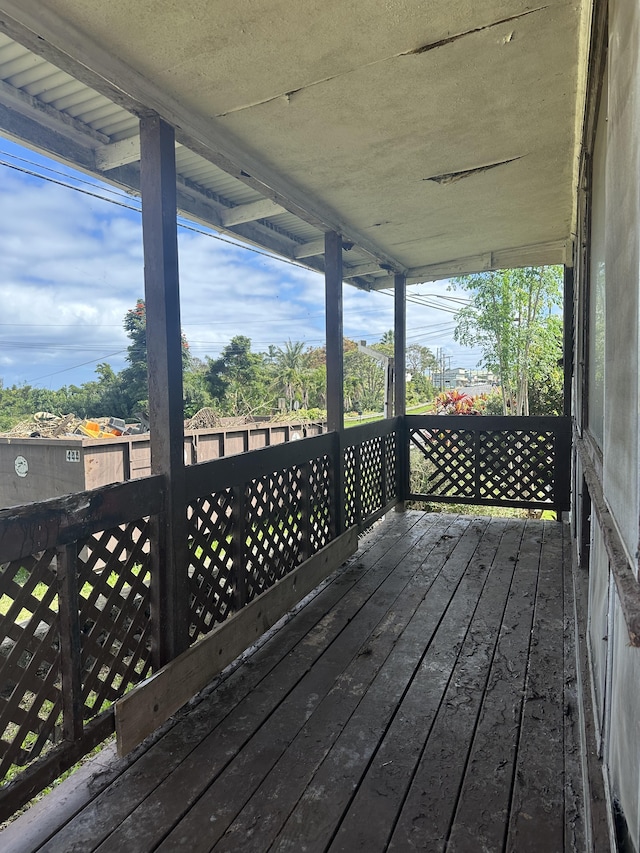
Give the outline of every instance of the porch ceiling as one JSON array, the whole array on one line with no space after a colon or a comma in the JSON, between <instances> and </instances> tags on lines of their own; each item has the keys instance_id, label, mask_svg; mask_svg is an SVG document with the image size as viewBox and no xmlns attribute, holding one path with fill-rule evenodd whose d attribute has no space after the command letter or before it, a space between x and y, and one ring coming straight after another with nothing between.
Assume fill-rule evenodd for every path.
<instances>
[{"instance_id":1,"label":"porch ceiling","mask_svg":"<svg viewBox=\"0 0 640 853\"><path fill-rule=\"evenodd\" d=\"M247 240L321 269L322 235L327 229L338 229L355 248L345 255L345 277L365 287L387 287L390 271L407 272L409 282L503 266L569 262L591 0L491 0L485 3L412 0L325 0L321 2L170 0L114 0L101 4L85 0L56 0L44 6L36 0L1 0L0 21L0 126L15 137L119 184L136 187L139 149L135 116L152 108L174 125L184 148L178 148L179 202L184 213Z\"/></svg>"}]
</instances>

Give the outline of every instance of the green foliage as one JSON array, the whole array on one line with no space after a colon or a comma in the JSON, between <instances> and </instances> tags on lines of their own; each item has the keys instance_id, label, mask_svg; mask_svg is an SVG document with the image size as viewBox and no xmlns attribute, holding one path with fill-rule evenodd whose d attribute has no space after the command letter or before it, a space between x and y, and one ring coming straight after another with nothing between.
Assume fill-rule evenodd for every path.
<instances>
[{"instance_id":1,"label":"green foliage","mask_svg":"<svg viewBox=\"0 0 640 853\"><path fill-rule=\"evenodd\" d=\"M287 403L287 408L290 412L294 407L294 401L304 408L309 407L310 353L303 342L292 343L289 339L283 348L276 348L275 357L275 388L278 397L284 397Z\"/></svg>"},{"instance_id":2,"label":"green foliage","mask_svg":"<svg viewBox=\"0 0 640 853\"><path fill-rule=\"evenodd\" d=\"M346 350L344 356L344 387L345 409L349 411L378 411L382 409L384 401L385 373L380 363L373 358L354 347Z\"/></svg>"},{"instance_id":3,"label":"green foliage","mask_svg":"<svg viewBox=\"0 0 640 853\"><path fill-rule=\"evenodd\" d=\"M183 372L183 385L184 415L186 419L192 417L201 409L207 407L214 407L214 402L212 399L207 386L207 363L197 358L191 357L188 369Z\"/></svg>"},{"instance_id":4,"label":"green foliage","mask_svg":"<svg viewBox=\"0 0 640 853\"><path fill-rule=\"evenodd\" d=\"M556 312L561 304L562 276L560 266L497 271L465 276L454 280L454 287L469 290L472 302L457 314L456 340L467 346L480 347L483 352L483 365L500 376L504 414L529 415L529 385L532 379L545 380L550 374L557 359L556 330L560 320Z\"/></svg>"},{"instance_id":5,"label":"green foliage","mask_svg":"<svg viewBox=\"0 0 640 853\"><path fill-rule=\"evenodd\" d=\"M407 384L407 405L416 405L423 402L427 402L433 399L435 395L435 390L431 381L424 374L412 374L412 379Z\"/></svg>"},{"instance_id":6,"label":"green foliage","mask_svg":"<svg viewBox=\"0 0 640 853\"><path fill-rule=\"evenodd\" d=\"M285 409L298 418L317 419L308 412L323 412L326 408L326 353L324 347L309 348L302 342L289 341L282 347L270 345L265 353L252 352L250 338L240 335L231 339L217 359L207 358L203 361L190 355L188 343L183 335L183 386L185 418L191 417L202 408L211 407L223 415L274 415L278 410L278 398L286 400ZM144 300L138 300L135 307L126 312L123 323L130 341L127 353L127 365L119 374L106 362L96 367L96 379L79 386L68 386L54 391L23 386L4 388L0 381L0 431L7 431L19 421L29 419L38 411L49 411L59 415L73 413L80 417L119 417L128 419L148 406L146 316ZM385 373L380 363L358 350L354 341L344 340L346 410L381 412L383 405ZM425 402L433 397L433 387L427 375L436 361L428 348L413 344L408 350L408 367L412 378L407 385L407 398L410 404ZM386 354L393 354L393 333L389 331L375 348Z\"/></svg>"},{"instance_id":7,"label":"green foliage","mask_svg":"<svg viewBox=\"0 0 640 853\"><path fill-rule=\"evenodd\" d=\"M246 415L269 412L273 398L267 389L267 367L263 355L251 352L251 339L240 335L234 337L223 350L220 358L213 360L207 356L207 365L204 379L208 392L217 403L223 414L236 415Z\"/></svg>"},{"instance_id":8,"label":"green foliage","mask_svg":"<svg viewBox=\"0 0 640 853\"><path fill-rule=\"evenodd\" d=\"M486 397L484 414L489 415L503 415L503 403L502 394L498 391L494 391Z\"/></svg>"},{"instance_id":9,"label":"green foliage","mask_svg":"<svg viewBox=\"0 0 640 853\"><path fill-rule=\"evenodd\" d=\"M562 322L558 316L550 316L540 332L540 336L534 341L532 364L533 368L529 383L529 407L531 415L539 415L560 416L563 411L563 369L562 365L563 345L563 335Z\"/></svg>"}]
</instances>

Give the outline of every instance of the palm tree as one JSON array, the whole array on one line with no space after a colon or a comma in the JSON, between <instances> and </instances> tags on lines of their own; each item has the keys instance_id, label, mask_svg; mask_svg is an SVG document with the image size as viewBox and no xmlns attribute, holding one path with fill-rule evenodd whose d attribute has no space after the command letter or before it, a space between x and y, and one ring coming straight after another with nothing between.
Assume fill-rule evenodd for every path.
<instances>
[{"instance_id":1,"label":"palm tree","mask_svg":"<svg viewBox=\"0 0 640 853\"><path fill-rule=\"evenodd\" d=\"M306 374L308 366L308 353L303 342L292 343L289 339L286 343L284 348L276 348L276 376L279 387L284 391L284 395L287 400L289 410L292 409L296 391L300 391L302 398L303 407L308 407L308 390L306 386Z\"/></svg>"}]
</instances>

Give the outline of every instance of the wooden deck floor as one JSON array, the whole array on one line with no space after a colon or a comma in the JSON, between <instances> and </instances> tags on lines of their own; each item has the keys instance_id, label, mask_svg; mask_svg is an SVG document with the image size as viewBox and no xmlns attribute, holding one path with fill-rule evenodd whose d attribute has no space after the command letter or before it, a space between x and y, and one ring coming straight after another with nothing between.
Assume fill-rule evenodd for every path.
<instances>
[{"instance_id":1,"label":"wooden deck floor","mask_svg":"<svg viewBox=\"0 0 640 853\"><path fill-rule=\"evenodd\" d=\"M61 794L60 788L0 836L0 849L70 853L74 851L303 851L515 851L519 853L585 850L573 663L573 607L563 565L563 524L411 513L393 514L363 541L362 549L321 591L240 666L129 761L103 761L103 774L89 781L82 775Z\"/></svg>"}]
</instances>

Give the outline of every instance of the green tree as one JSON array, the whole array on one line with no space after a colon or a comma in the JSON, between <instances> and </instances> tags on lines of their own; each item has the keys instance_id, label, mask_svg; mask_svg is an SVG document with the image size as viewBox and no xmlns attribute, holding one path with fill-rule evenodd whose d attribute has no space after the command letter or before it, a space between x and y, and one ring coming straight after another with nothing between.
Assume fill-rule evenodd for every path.
<instances>
[{"instance_id":1,"label":"green tree","mask_svg":"<svg viewBox=\"0 0 640 853\"><path fill-rule=\"evenodd\" d=\"M378 411L382 409L384 402L385 372L380 363L369 355L359 351L353 342L347 342L352 344L352 347L345 347L344 360L344 385L345 409L352 410L359 408L363 410Z\"/></svg>"},{"instance_id":2,"label":"green tree","mask_svg":"<svg viewBox=\"0 0 640 853\"><path fill-rule=\"evenodd\" d=\"M417 344L411 344L406 349L406 366L408 371L415 377L419 375L424 376L431 373L437 366L436 358L433 353L428 347Z\"/></svg>"},{"instance_id":3,"label":"green tree","mask_svg":"<svg viewBox=\"0 0 640 853\"><path fill-rule=\"evenodd\" d=\"M146 306L144 300L138 299L134 308L127 311L123 323L124 328L131 342L127 350L127 356L128 366L119 375L127 394L127 416L138 410L148 408L147 344L146 323ZM188 369L191 359L189 345L183 332L181 336L182 350L183 372Z\"/></svg>"},{"instance_id":4,"label":"green tree","mask_svg":"<svg viewBox=\"0 0 640 853\"><path fill-rule=\"evenodd\" d=\"M551 373L557 356L556 347L550 345L554 338L549 329L557 320L557 310L561 304L562 284L561 267L550 267L514 269L468 275L454 280L453 285L471 292L471 303L458 313L455 337L461 344L481 348L483 353L482 365L499 375L503 399L504 414L528 415L530 411L529 400L529 386L532 376L543 377Z\"/></svg>"},{"instance_id":5,"label":"green tree","mask_svg":"<svg viewBox=\"0 0 640 853\"><path fill-rule=\"evenodd\" d=\"M563 398L564 390L564 380L562 363L563 349L563 331L561 318L555 314L547 319L534 342L532 358L532 374L529 380L529 409L531 415L551 415L558 416L563 413L564 402Z\"/></svg>"},{"instance_id":6,"label":"green tree","mask_svg":"<svg viewBox=\"0 0 640 853\"><path fill-rule=\"evenodd\" d=\"M432 373L437 367L436 357L428 347L416 343L408 346L406 350L406 368L412 379L407 383L407 402L418 404L431 400L435 393L431 379Z\"/></svg>"},{"instance_id":7,"label":"green tree","mask_svg":"<svg viewBox=\"0 0 640 853\"><path fill-rule=\"evenodd\" d=\"M285 397L289 411L293 408L294 399L298 399L303 408L308 408L309 402L308 383L309 375L309 354L303 342L292 343L289 339L286 343L284 348L276 348L275 363L276 378L278 397L281 391Z\"/></svg>"},{"instance_id":8,"label":"green tree","mask_svg":"<svg viewBox=\"0 0 640 853\"><path fill-rule=\"evenodd\" d=\"M207 362L192 356L188 366L183 373L183 384L184 414L186 419L194 416L199 410L205 407L213 407L214 401L211 396L207 384Z\"/></svg>"},{"instance_id":9,"label":"green tree","mask_svg":"<svg viewBox=\"0 0 640 853\"><path fill-rule=\"evenodd\" d=\"M144 300L138 299L134 308L127 311L123 323L124 328L131 342L127 349L127 358L128 366L121 372L122 380L127 390L127 415L132 415L134 410L148 408L147 346L146 333L146 308Z\"/></svg>"},{"instance_id":10,"label":"green tree","mask_svg":"<svg viewBox=\"0 0 640 853\"><path fill-rule=\"evenodd\" d=\"M251 352L251 341L248 337L240 335L234 337L222 352L220 358L214 360L208 357L205 378L206 387L210 394L218 403L223 412L233 415L244 415L267 411L271 408L272 398L268 391L267 375L263 355Z\"/></svg>"}]
</instances>

